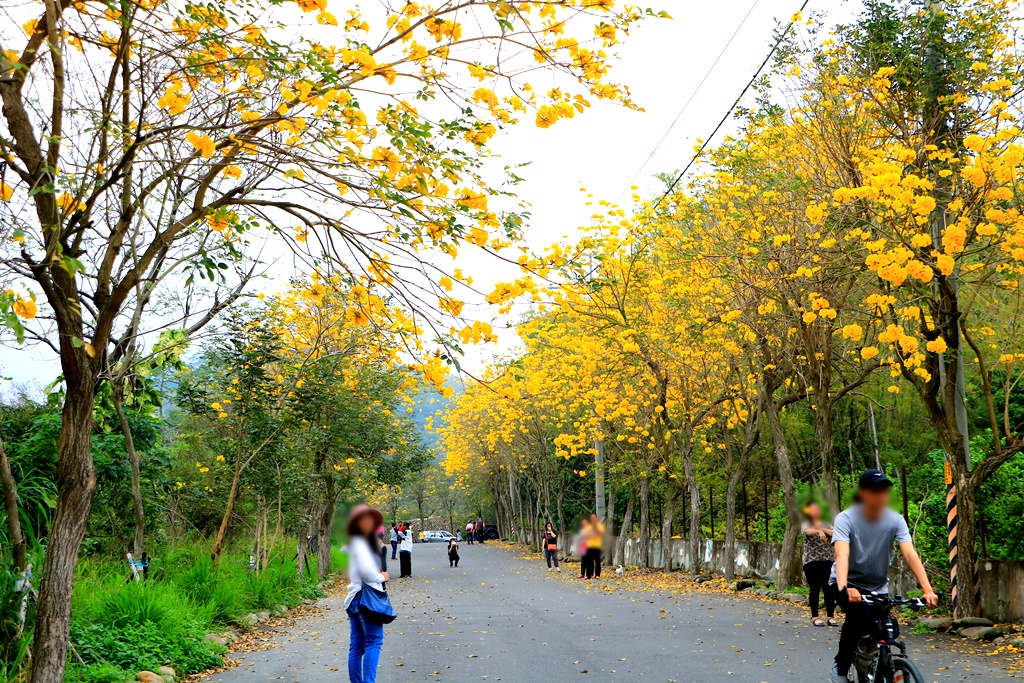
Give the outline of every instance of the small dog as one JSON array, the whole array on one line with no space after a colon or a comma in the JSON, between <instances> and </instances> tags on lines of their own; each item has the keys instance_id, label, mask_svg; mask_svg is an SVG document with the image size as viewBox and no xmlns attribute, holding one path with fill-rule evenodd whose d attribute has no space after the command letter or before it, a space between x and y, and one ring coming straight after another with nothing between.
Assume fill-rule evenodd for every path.
<instances>
[{"instance_id":1,"label":"small dog","mask_svg":"<svg viewBox=\"0 0 1024 683\"><path fill-rule=\"evenodd\" d=\"M615 573L618 575L623 575L625 572L624 568L620 565L616 568Z\"/></svg>"},{"instance_id":2,"label":"small dog","mask_svg":"<svg viewBox=\"0 0 1024 683\"><path fill-rule=\"evenodd\" d=\"M458 544L454 539L450 539L448 547L448 555L450 563L450 567L455 567L457 569L460 557Z\"/></svg>"}]
</instances>

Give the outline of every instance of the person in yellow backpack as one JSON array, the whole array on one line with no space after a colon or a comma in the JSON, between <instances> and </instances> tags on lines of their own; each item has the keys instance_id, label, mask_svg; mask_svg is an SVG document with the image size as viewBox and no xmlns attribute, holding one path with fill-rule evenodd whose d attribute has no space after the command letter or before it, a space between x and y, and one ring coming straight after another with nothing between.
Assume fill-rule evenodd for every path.
<instances>
[{"instance_id":1,"label":"person in yellow backpack","mask_svg":"<svg viewBox=\"0 0 1024 683\"><path fill-rule=\"evenodd\" d=\"M586 549L585 578L600 578L605 528L596 514L592 514L587 527L586 542Z\"/></svg>"}]
</instances>

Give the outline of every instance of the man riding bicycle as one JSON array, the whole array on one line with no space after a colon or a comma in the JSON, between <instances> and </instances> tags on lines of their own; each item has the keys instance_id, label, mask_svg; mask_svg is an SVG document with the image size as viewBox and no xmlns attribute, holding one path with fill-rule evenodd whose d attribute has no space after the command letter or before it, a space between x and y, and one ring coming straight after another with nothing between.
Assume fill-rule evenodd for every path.
<instances>
[{"instance_id":1,"label":"man riding bicycle","mask_svg":"<svg viewBox=\"0 0 1024 683\"><path fill-rule=\"evenodd\" d=\"M873 616L872 609L862 603L862 593L888 594L888 574L894 542L898 543L902 556L923 590L923 599L929 607L934 607L938 600L915 548L906 522L902 516L889 508L890 490L893 484L881 470L870 469L860 476L855 505L839 514L835 520L833 538L836 558L830 580L830 588L837 592L837 601L846 615L830 680L834 683L847 683L849 669L855 659L858 641L869 632Z\"/></svg>"}]
</instances>

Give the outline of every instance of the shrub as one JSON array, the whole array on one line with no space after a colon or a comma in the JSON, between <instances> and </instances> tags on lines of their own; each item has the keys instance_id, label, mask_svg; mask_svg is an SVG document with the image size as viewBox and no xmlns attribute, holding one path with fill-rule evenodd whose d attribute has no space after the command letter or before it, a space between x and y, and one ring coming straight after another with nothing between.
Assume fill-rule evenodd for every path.
<instances>
[{"instance_id":1,"label":"shrub","mask_svg":"<svg viewBox=\"0 0 1024 683\"><path fill-rule=\"evenodd\" d=\"M134 672L128 671L108 663L99 663L85 666L73 665L66 671L65 681L74 681L84 683L122 683L134 679Z\"/></svg>"},{"instance_id":2,"label":"shrub","mask_svg":"<svg viewBox=\"0 0 1024 683\"><path fill-rule=\"evenodd\" d=\"M220 648L204 641L205 631L196 621L189 620L166 628L169 624L160 625L150 621L141 624L129 623L120 627L106 624L72 625L71 639L83 661L88 665L108 664L130 671L145 669L154 670L168 662L180 673L187 675L221 664Z\"/></svg>"}]
</instances>

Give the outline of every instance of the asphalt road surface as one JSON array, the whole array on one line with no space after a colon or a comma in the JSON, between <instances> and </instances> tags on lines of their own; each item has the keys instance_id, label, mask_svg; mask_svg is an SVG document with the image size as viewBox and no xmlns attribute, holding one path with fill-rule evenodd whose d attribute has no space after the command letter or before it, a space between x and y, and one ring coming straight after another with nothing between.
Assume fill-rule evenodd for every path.
<instances>
[{"instance_id":1,"label":"asphalt road surface","mask_svg":"<svg viewBox=\"0 0 1024 683\"><path fill-rule=\"evenodd\" d=\"M732 680L745 682L772 681L814 682L826 681L839 630L811 627L806 608L776 605L745 596L621 587L613 573L594 583L574 579L578 565L568 565L560 576L547 574L544 564L521 551L493 544L469 546L463 543L460 568L449 568L444 544L417 545L413 557L413 579L392 580L391 593L399 618L387 628L378 677L383 683L425 681L537 683L575 681L639 681L691 683ZM210 678L217 683L255 683L275 681L290 683L344 682L347 678L348 625L341 598L328 598L323 615L301 621L296 628L281 633L276 649L240 655L241 666ZM946 636L907 635L910 652L929 682L1006 680L1015 676L1002 668L1002 657L957 653L962 647Z\"/></svg>"}]
</instances>

